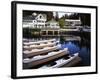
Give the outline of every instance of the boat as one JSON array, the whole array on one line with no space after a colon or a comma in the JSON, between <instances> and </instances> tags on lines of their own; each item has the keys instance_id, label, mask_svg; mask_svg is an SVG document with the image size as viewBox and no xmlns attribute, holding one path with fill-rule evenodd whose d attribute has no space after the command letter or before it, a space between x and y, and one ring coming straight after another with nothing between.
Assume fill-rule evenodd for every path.
<instances>
[{"instance_id":1,"label":"boat","mask_svg":"<svg viewBox=\"0 0 100 80\"><path fill-rule=\"evenodd\" d=\"M61 45L59 43L58 45L51 47L45 47L41 49L37 49L27 50L23 51L23 56L24 58L31 57L38 55L47 53L52 51L57 50L61 48Z\"/></svg>"},{"instance_id":2,"label":"boat","mask_svg":"<svg viewBox=\"0 0 100 80\"><path fill-rule=\"evenodd\" d=\"M34 56L32 59L27 58L23 60L23 65L24 69L25 69L38 66L39 65L46 63L61 57L67 55L69 53L68 48L65 48L65 49L57 51L53 51L49 53L46 55L41 56L41 55Z\"/></svg>"},{"instance_id":3,"label":"boat","mask_svg":"<svg viewBox=\"0 0 100 80\"><path fill-rule=\"evenodd\" d=\"M81 61L81 58L77 55L79 55L79 53L75 53L73 56L69 55L70 56L66 56L66 58L62 58L49 64L45 65L41 67L40 68L40 69L49 68L54 68L65 67L69 67L74 66Z\"/></svg>"},{"instance_id":4,"label":"boat","mask_svg":"<svg viewBox=\"0 0 100 80\"><path fill-rule=\"evenodd\" d=\"M35 44L28 46L23 46L24 50L29 50L36 49L40 49L46 47L50 47L54 46L59 42L49 42L45 43Z\"/></svg>"},{"instance_id":5,"label":"boat","mask_svg":"<svg viewBox=\"0 0 100 80\"><path fill-rule=\"evenodd\" d=\"M56 41L56 39L50 39L48 40L44 40L32 42L25 42L22 44L29 46L30 45L43 43L52 42Z\"/></svg>"}]
</instances>

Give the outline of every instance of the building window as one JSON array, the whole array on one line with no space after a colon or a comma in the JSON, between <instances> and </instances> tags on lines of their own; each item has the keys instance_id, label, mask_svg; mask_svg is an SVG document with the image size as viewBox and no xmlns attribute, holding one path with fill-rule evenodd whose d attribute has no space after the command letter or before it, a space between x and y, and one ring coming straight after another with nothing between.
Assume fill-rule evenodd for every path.
<instances>
[{"instance_id":1,"label":"building window","mask_svg":"<svg viewBox=\"0 0 100 80\"><path fill-rule=\"evenodd\" d=\"M46 35L46 31L42 31L42 35Z\"/></svg>"},{"instance_id":2,"label":"building window","mask_svg":"<svg viewBox=\"0 0 100 80\"><path fill-rule=\"evenodd\" d=\"M48 35L53 35L53 31L48 31Z\"/></svg>"},{"instance_id":3,"label":"building window","mask_svg":"<svg viewBox=\"0 0 100 80\"><path fill-rule=\"evenodd\" d=\"M40 20L42 17L43 16L40 16Z\"/></svg>"},{"instance_id":4,"label":"building window","mask_svg":"<svg viewBox=\"0 0 100 80\"><path fill-rule=\"evenodd\" d=\"M47 26L50 26L50 24L47 24Z\"/></svg>"},{"instance_id":5,"label":"building window","mask_svg":"<svg viewBox=\"0 0 100 80\"><path fill-rule=\"evenodd\" d=\"M55 25L58 26L58 24Z\"/></svg>"},{"instance_id":6,"label":"building window","mask_svg":"<svg viewBox=\"0 0 100 80\"><path fill-rule=\"evenodd\" d=\"M47 24L44 25L47 26Z\"/></svg>"},{"instance_id":7,"label":"building window","mask_svg":"<svg viewBox=\"0 0 100 80\"><path fill-rule=\"evenodd\" d=\"M58 35L58 31L54 31L54 35Z\"/></svg>"}]
</instances>

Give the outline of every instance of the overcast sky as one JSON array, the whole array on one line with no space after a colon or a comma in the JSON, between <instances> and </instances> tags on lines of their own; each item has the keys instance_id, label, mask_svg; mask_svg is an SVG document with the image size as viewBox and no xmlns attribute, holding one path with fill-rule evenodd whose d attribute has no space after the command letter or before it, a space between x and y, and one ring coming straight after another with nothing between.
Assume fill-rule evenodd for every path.
<instances>
[{"instance_id":1,"label":"overcast sky","mask_svg":"<svg viewBox=\"0 0 100 80\"><path fill-rule=\"evenodd\" d=\"M73 14L74 13L70 13L58 12L58 17L60 18L66 14L69 15ZM53 16L56 16L56 12L53 12Z\"/></svg>"}]
</instances>

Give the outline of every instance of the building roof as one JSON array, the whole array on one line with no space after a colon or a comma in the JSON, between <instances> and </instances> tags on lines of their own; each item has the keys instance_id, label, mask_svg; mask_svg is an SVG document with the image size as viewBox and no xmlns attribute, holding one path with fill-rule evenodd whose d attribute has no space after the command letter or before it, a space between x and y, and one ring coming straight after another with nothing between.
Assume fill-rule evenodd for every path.
<instances>
[{"instance_id":1,"label":"building roof","mask_svg":"<svg viewBox=\"0 0 100 80\"><path fill-rule=\"evenodd\" d=\"M45 18L46 18L46 14L39 14L37 15L41 15Z\"/></svg>"},{"instance_id":2,"label":"building roof","mask_svg":"<svg viewBox=\"0 0 100 80\"><path fill-rule=\"evenodd\" d=\"M46 23L59 23L57 21L52 18L51 20Z\"/></svg>"},{"instance_id":3,"label":"building roof","mask_svg":"<svg viewBox=\"0 0 100 80\"><path fill-rule=\"evenodd\" d=\"M79 19L65 19L65 21L82 21Z\"/></svg>"}]
</instances>

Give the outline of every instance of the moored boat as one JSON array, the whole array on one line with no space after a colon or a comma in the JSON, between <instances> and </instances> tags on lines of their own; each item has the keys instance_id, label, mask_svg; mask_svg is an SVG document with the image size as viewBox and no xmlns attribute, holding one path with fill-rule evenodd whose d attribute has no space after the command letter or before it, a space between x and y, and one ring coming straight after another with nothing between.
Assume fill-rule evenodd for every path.
<instances>
[{"instance_id":1,"label":"moored boat","mask_svg":"<svg viewBox=\"0 0 100 80\"><path fill-rule=\"evenodd\" d=\"M51 42L55 42L57 40L55 39L51 39L47 40L44 40L32 42L25 42L22 44L29 46L30 45L43 43Z\"/></svg>"},{"instance_id":2,"label":"moored boat","mask_svg":"<svg viewBox=\"0 0 100 80\"><path fill-rule=\"evenodd\" d=\"M68 55L70 56L66 56L66 58L62 58L58 60L53 62L52 64L48 64L41 67L40 66L41 69L48 68L53 68L66 67L64 66L69 67L74 66L81 61L81 59L78 55L80 54L78 53L76 53L72 56Z\"/></svg>"},{"instance_id":3,"label":"moored boat","mask_svg":"<svg viewBox=\"0 0 100 80\"><path fill-rule=\"evenodd\" d=\"M45 43L35 44L28 46L23 46L24 50L29 50L36 49L40 49L46 47L50 47L54 46L59 42L49 42Z\"/></svg>"},{"instance_id":4,"label":"moored boat","mask_svg":"<svg viewBox=\"0 0 100 80\"><path fill-rule=\"evenodd\" d=\"M56 59L63 56L67 55L69 53L68 48L63 49L65 50L54 51L56 52L51 52L44 56L39 56L41 55L36 56L31 59L28 58L23 60L23 65L24 63L23 67L25 68L29 68L37 66L45 63Z\"/></svg>"},{"instance_id":5,"label":"moored boat","mask_svg":"<svg viewBox=\"0 0 100 80\"><path fill-rule=\"evenodd\" d=\"M27 50L23 51L23 56L24 58L31 57L38 55L47 53L52 51L57 50L61 48L61 45L59 43L58 45L51 47L46 47L42 49L32 49L31 51Z\"/></svg>"}]
</instances>

